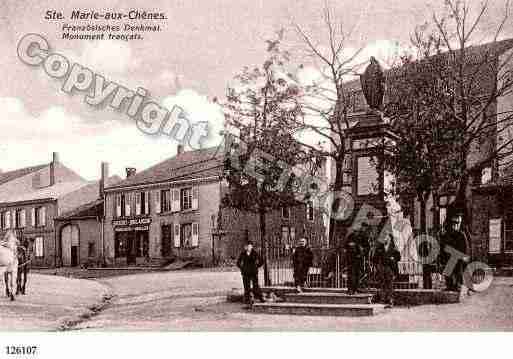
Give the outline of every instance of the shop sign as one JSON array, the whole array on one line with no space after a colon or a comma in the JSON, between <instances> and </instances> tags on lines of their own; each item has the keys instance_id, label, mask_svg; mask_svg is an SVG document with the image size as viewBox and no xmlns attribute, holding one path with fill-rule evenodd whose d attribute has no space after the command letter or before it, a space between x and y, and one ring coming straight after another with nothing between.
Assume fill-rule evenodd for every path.
<instances>
[{"instance_id":1,"label":"shop sign","mask_svg":"<svg viewBox=\"0 0 513 359\"><path fill-rule=\"evenodd\" d=\"M121 226L116 227L115 230L116 232L120 232L139 231L147 231L149 230L149 226L147 225L143 225L141 226L125 226L119 227Z\"/></svg>"}]
</instances>

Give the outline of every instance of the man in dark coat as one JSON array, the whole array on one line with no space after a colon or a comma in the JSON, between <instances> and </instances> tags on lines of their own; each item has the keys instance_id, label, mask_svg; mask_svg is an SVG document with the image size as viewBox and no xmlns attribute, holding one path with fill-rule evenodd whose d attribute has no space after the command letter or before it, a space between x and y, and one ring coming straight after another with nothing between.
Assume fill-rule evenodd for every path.
<instances>
[{"instance_id":1,"label":"man in dark coat","mask_svg":"<svg viewBox=\"0 0 513 359\"><path fill-rule=\"evenodd\" d=\"M350 233L347 238L344 246L345 258L345 262L347 266L348 274L348 290L349 294L355 294L358 290L363 261L368 247L368 227L365 222L361 227L361 228Z\"/></svg>"},{"instance_id":2,"label":"man in dark coat","mask_svg":"<svg viewBox=\"0 0 513 359\"><path fill-rule=\"evenodd\" d=\"M25 295L26 293L26 288L30 266L31 253L30 246L31 245L29 239L24 238L20 243L18 250L18 262L17 287L16 294L20 294Z\"/></svg>"},{"instance_id":3,"label":"man in dark coat","mask_svg":"<svg viewBox=\"0 0 513 359\"><path fill-rule=\"evenodd\" d=\"M253 248L253 242L248 241L238 259L237 266L241 271L244 289L244 301L249 304L251 302L251 298L250 294L252 289L254 297L258 299L262 302L265 302L261 292L258 281L258 270L264 264L260 256Z\"/></svg>"},{"instance_id":4,"label":"man in dark coat","mask_svg":"<svg viewBox=\"0 0 513 359\"><path fill-rule=\"evenodd\" d=\"M373 256L373 260L376 266L376 270L378 275L378 281L380 282L381 288L379 295L380 299L386 304L386 307L392 307L393 301L394 280L398 273L398 263L401 258L400 253L397 249L391 234L389 234L384 242L378 241Z\"/></svg>"},{"instance_id":5,"label":"man in dark coat","mask_svg":"<svg viewBox=\"0 0 513 359\"><path fill-rule=\"evenodd\" d=\"M445 274L446 290L453 291L459 291L463 282L463 273L466 265L469 260L467 253L467 245L465 236L459 229L460 221L461 219L455 216L448 218L446 225L446 232L441 236L440 243L440 260L442 267L442 271L444 271L451 258L451 253L447 251L447 249L456 250L465 255L465 258L458 258L457 262L451 273Z\"/></svg>"},{"instance_id":6,"label":"man in dark coat","mask_svg":"<svg viewBox=\"0 0 513 359\"><path fill-rule=\"evenodd\" d=\"M313 254L311 250L307 245L307 241L304 237L299 240L299 245L295 248L293 252L292 257L294 276L294 281L298 292L302 292L302 288L304 287L310 267L312 266L313 260Z\"/></svg>"}]
</instances>

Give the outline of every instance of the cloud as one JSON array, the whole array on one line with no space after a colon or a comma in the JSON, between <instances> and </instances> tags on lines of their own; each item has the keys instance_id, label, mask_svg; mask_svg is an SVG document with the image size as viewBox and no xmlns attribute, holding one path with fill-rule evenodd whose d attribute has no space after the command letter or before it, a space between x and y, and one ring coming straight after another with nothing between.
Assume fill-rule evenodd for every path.
<instances>
[{"instance_id":1,"label":"cloud","mask_svg":"<svg viewBox=\"0 0 513 359\"><path fill-rule=\"evenodd\" d=\"M221 139L219 134L224 128L224 116L220 105L209 100L207 96L203 95L192 89L182 89L175 95L169 96L164 98L161 103L163 106L170 110L176 105L183 109L186 113L191 124L206 121L208 124L209 135L205 144L205 146L213 146L218 145Z\"/></svg>"},{"instance_id":2,"label":"cloud","mask_svg":"<svg viewBox=\"0 0 513 359\"><path fill-rule=\"evenodd\" d=\"M0 122L0 154L2 158L2 170L9 170L49 162L51 158L51 152L59 152L62 162L86 178L93 179L98 178L100 162L105 161L109 162L113 173L123 175L125 167L132 166L141 170L175 154L177 143L168 138L163 136L154 137L145 135L138 130L134 123L119 121L100 121L96 122L86 121L79 116L73 115L61 107L55 106L50 107L38 114L32 114L28 112L23 102L19 98L5 97L0 97L0 118L6 119Z\"/></svg>"},{"instance_id":3,"label":"cloud","mask_svg":"<svg viewBox=\"0 0 513 359\"><path fill-rule=\"evenodd\" d=\"M134 74L137 70L139 63L129 44L124 42L104 40L106 41L85 42L83 47L79 51L71 50L59 50L57 51L67 57L70 62L79 64L90 69L93 73L105 76L107 80L112 81L135 90L136 88L141 86L141 83Z\"/></svg>"}]
</instances>

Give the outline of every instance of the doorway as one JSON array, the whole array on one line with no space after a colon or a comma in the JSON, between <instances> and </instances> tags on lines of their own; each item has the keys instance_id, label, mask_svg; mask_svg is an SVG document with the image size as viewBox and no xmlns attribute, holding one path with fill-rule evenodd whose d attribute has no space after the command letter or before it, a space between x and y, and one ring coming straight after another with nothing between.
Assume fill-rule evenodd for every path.
<instances>
[{"instance_id":1,"label":"doorway","mask_svg":"<svg viewBox=\"0 0 513 359\"><path fill-rule=\"evenodd\" d=\"M127 265L135 265L137 256L136 249L137 251L135 231L129 231L131 232L126 232L127 234Z\"/></svg>"},{"instance_id":2,"label":"doorway","mask_svg":"<svg viewBox=\"0 0 513 359\"><path fill-rule=\"evenodd\" d=\"M63 227L61 231L61 246L62 262L63 266L77 266L79 263L79 228L75 225L70 224Z\"/></svg>"},{"instance_id":3,"label":"doorway","mask_svg":"<svg viewBox=\"0 0 513 359\"><path fill-rule=\"evenodd\" d=\"M71 266L74 267L78 265L78 246L72 246L71 249Z\"/></svg>"}]
</instances>

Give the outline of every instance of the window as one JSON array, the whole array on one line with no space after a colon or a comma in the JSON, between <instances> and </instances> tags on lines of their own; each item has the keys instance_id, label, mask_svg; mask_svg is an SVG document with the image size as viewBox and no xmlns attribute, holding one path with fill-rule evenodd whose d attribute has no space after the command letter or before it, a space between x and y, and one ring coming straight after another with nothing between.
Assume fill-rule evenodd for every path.
<instances>
[{"instance_id":1,"label":"window","mask_svg":"<svg viewBox=\"0 0 513 359\"><path fill-rule=\"evenodd\" d=\"M501 224L502 220L499 218L497 219L489 219L489 239L488 253L501 253ZM505 239L507 239L508 231L505 231Z\"/></svg>"},{"instance_id":2,"label":"window","mask_svg":"<svg viewBox=\"0 0 513 359\"><path fill-rule=\"evenodd\" d=\"M6 212L2 212L0 215L0 227L1 229L5 229L6 228L5 213Z\"/></svg>"},{"instance_id":3,"label":"window","mask_svg":"<svg viewBox=\"0 0 513 359\"><path fill-rule=\"evenodd\" d=\"M35 210L35 225L39 227L40 226L45 226L46 224L46 208L44 207L37 207Z\"/></svg>"},{"instance_id":4,"label":"window","mask_svg":"<svg viewBox=\"0 0 513 359\"><path fill-rule=\"evenodd\" d=\"M314 219L314 209L312 201L308 201L307 204L306 208L307 212L307 218L309 221L313 221Z\"/></svg>"},{"instance_id":5,"label":"window","mask_svg":"<svg viewBox=\"0 0 513 359\"><path fill-rule=\"evenodd\" d=\"M23 209L19 209L15 211L15 228L24 228L26 224L25 217L25 210Z\"/></svg>"},{"instance_id":6,"label":"window","mask_svg":"<svg viewBox=\"0 0 513 359\"><path fill-rule=\"evenodd\" d=\"M125 194L120 194L119 196L120 200L119 198L121 208L120 211L120 217L125 217L126 215L126 199Z\"/></svg>"},{"instance_id":7,"label":"window","mask_svg":"<svg viewBox=\"0 0 513 359\"><path fill-rule=\"evenodd\" d=\"M11 227L11 213L10 211L6 211L5 213L4 211L4 220L5 228L7 229Z\"/></svg>"},{"instance_id":8,"label":"window","mask_svg":"<svg viewBox=\"0 0 513 359\"><path fill-rule=\"evenodd\" d=\"M89 242L88 245L88 257L95 257L96 255L96 249L95 242Z\"/></svg>"},{"instance_id":9,"label":"window","mask_svg":"<svg viewBox=\"0 0 513 359\"><path fill-rule=\"evenodd\" d=\"M114 198L115 200L114 213L114 217L121 217L121 197L118 193Z\"/></svg>"},{"instance_id":10,"label":"window","mask_svg":"<svg viewBox=\"0 0 513 359\"><path fill-rule=\"evenodd\" d=\"M169 189L167 190L161 190L161 210L162 212L166 212L171 210L171 194Z\"/></svg>"},{"instance_id":11,"label":"window","mask_svg":"<svg viewBox=\"0 0 513 359\"><path fill-rule=\"evenodd\" d=\"M192 223L188 223L186 224L182 224L180 230L181 237L180 238L180 243L182 248L185 248L192 247Z\"/></svg>"},{"instance_id":12,"label":"window","mask_svg":"<svg viewBox=\"0 0 513 359\"><path fill-rule=\"evenodd\" d=\"M287 219L291 218L290 217L290 208L288 207L282 207L282 218Z\"/></svg>"},{"instance_id":13,"label":"window","mask_svg":"<svg viewBox=\"0 0 513 359\"><path fill-rule=\"evenodd\" d=\"M149 214L149 192L140 192L138 197L137 198L140 202L140 214Z\"/></svg>"},{"instance_id":14,"label":"window","mask_svg":"<svg viewBox=\"0 0 513 359\"><path fill-rule=\"evenodd\" d=\"M44 256L44 252L43 237L36 237L35 240L35 257L37 258L41 258Z\"/></svg>"},{"instance_id":15,"label":"window","mask_svg":"<svg viewBox=\"0 0 513 359\"><path fill-rule=\"evenodd\" d=\"M180 190L180 206L181 210L188 210L192 208L192 188L184 188Z\"/></svg>"},{"instance_id":16,"label":"window","mask_svg":"<svg viewBox=\"0 0 513 359\"><path fill-rule=\"evenodd\" d=\"M179 244L181 248L194 248L199 246L199 225L196 221L192 223L187 223L176 225L176 230L179 230L179 235L180 242Z\"/></svg>"}]
</instances>

